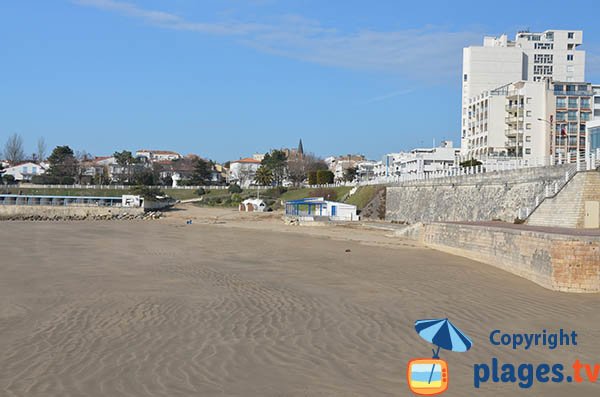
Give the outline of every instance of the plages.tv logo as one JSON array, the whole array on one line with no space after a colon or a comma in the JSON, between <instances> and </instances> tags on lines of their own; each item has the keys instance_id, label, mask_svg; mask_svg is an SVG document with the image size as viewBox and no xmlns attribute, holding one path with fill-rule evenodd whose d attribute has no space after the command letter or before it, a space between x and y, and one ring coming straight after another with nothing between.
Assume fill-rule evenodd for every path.
<instances>
[{"instance_id":1,"label":"plages.tv logo","mask_svg":"<svg viewBox=\"0 0 600 397\"><path fill-rule=\"evenodd\" d=\"M444 319L431 319L417 320L415 323L415 329L421 338L437 346L437 350L432 348L433 356L431 359L427 358L417 358L413 359L408 363L407 370L407 374L408 386L413 394L428 396L443 394L448 389L449 379L448 363L444 360L440 359L439 355L440 349L443 349L456 352L466 352L471 348L472 342L470 338L455 326L446 318Z\"/></svg>"}]
</instances>

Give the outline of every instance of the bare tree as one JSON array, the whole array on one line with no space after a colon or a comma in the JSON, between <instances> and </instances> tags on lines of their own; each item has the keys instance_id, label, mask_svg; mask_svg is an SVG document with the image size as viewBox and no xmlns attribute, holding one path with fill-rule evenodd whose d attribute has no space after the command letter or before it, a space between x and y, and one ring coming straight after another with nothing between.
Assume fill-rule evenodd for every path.
<instances>
[{"instance_id":1,"label":"bare tree","mask_svg":"<svg viewBox=\"0 0 600 397\"><path fill-rule=\"evenodd\" d=\"M294 158L287 161L288 179L295 185L299 185L308 178L308 172L327 169L326 163L321 159L313 154L309 153L310 154L305 154L301 157Z\"/></svg>"},{"instance_id":2,"label":"bare tree","mask_svg":"<svg viewBox=\"0 0 600 397\"><path fill-rule=\"evenodd\" d=\"M41 162L45 160L47 150L47 146L44 137L39 137L37 143L37 148L36 157L37 161Z\"/></svg>"},{"instance_id":3,"label":"bare tree","mask_svg":"<svg viewBox=\"0 0 600 397\"><path fill-rule=\"evenodd\" d=\"M25 158L25 154L23 146L23 138L17 133L10 135L4 147L4 156L6 160L13 164L17 163L21 161Z\"/></svg>"}]
</instances>

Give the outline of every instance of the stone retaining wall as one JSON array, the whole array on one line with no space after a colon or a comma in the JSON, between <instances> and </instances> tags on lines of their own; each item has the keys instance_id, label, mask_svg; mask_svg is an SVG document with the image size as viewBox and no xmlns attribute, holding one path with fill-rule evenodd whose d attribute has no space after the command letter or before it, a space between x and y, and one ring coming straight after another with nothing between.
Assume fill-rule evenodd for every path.
<instances>
[{"instance_id":1,"label":"stone retaining wall","mask_svg":"<svg viewBox=\"0 0 600 397\"><path fill-rule=\"evenodd\" d=\"M600 236L567 235L509 228L445 223L424 224L420 233L413 233L426 245L432 248L492 265L525 278L552 290L570 292L600 292Z\"/></svg>"},{"instance_id":2,"label":"stone retaining wall","mask_svg":"<svg viewBox=\"0 0 600 397\"><path fill-rule=\"evenodd\" d=\"M551 167L543 167L452 177L405 183L400 186L386 188L386 220L414 223L419 222L446 221L480 221L501 220L513 223L519 208L532 207L536 196L544 192L546 185L564 177L568 166L555 166Z\"/></svg>"}]
</instances>

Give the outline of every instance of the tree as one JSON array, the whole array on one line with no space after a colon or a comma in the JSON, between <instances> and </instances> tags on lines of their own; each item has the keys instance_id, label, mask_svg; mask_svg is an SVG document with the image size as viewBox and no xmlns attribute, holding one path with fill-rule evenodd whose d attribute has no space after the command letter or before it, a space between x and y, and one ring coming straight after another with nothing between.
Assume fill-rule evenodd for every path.
<instances>
[{"instance_id":1,"label":"tree","mask_svg":"<svg viewBox=\"0 0 600 397\"><path fill-rule=\"evenodd\" d=\"M298 185L307 179L309 171L316 171L320 169L327 169L327 165L323 160L312 154L305 154L288 160L287 163L287 177L294 185Z\"/></svg>"},{"instance_id":2,"label":"tree","mask_svg":"<svg viewBox=\"0 0 600 397\"><path fill-rule=\"evenodd\" d=\"M36 157L37 161L41 162L45 160L47 148L46 142L44 137L39 137L37 143L37 148Z\"/></svg>"},{"instance_id":3,"label":"tree","mask_svg":"<svg viewBox=\"0 0 600 397\"><path fill-rule=\"evenodd\" d=\"M120 152L114 152L113 156L115 160L122 170L119 174L119 178L120 182L131 182L132 167L136 162L135 158L130 151L124 150Z\"/></svg>"},{"instance_id":4,"label":"tree","mask_svg":"<svg viewBox=\"0 0 600 397\"><path fill-rule=\"evenodd\" d=\"M317 183L318 185L329 184L333 183L334 179L334 173L329 170L319 170L316 175L317 179Z\"/></svg>"},{"instance_id":5,"label":"tree","mask_svg":"<svg viewBox=\"0 0 600 397\"><path fill-rule=\"evenodd\" d=\"M262 186L269 186L272 184L273 180L273 174L271 170L263 165L261 165L257 170L256 174L255 179L258 184Z\"/></svg>"},{"instance_id":6,"label":"tree","mask_svg":"<svg viewBox=\"0 0 600 397\"><path fill-rule=\"evenodd\" d=\"M25 158L24 146L22 137L17 133L10 135L4 147L4 156L7 161L12 164L15 164L21 161Z\"/></svg>"},{"instance_id":7,"label":"tree","mask_svg":"<svg viewBox=\"0 0 600 397\"><path fill-rule=\"evenodd\" d=\"M281 150L272 150L271 152L266 154L261 163L264 166L269 169L272 173L273 179L277 185L281 185L282 182L286 175L287 167L287 158L285 153Z\"/></svg>"},{"instance_id":8,"label":"tree","mask_svg":"<svg viewBox=\"0 0 600 397\"><path fill-rule=\"evenodd\" d=\"M343 179L348 182L352 182L356 177L357 173L357 167L348 167L350 168L346 168L344 171Z\"/></svg>"},{"instance_id":9,"label":"tree","mask_svg":"<svg viewBox=\"0 0 600 397\"><path fill-rule=\"evenodd\" d=\"M77 174L78 169L77 165L78 163L73 151L70 147L65 145L66 146L57 146L52 152L48 159L50 166L48 173L49 175L61 178L69 177L74 178Z\"/></svg>"},{"instance_id":10,"label":"tree","mask_svg":"<svg viewBox=\"0 0 600 397\"><path fill-rule=\"evenodd\" d=\"M205 159L198 158L194 166L194 170L192 174L191 182L196 185L204 185L210 183L212 175L213 168L214 166L214 162L210 160L209 161L203 160Z\"/></svg>"}]
</instances>

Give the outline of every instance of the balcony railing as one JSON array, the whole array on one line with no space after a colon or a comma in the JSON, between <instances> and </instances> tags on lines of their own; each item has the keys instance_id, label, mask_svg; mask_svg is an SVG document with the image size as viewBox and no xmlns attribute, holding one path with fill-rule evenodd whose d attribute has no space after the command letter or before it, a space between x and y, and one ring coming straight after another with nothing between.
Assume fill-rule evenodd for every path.
<instances>
[{"instance_id":1,"label":"balcony railing","mask_svg":"<svg viewBox=\"0 0 600 397\"><path fill-rule=\"evenodd\" d=\"M524 134L524 130L522 129L516 129L510 128L505 130L505 135L508 137L515 137L518 135L522 135Z\"/></svg>"},{"instance_id":2,"label":"balcony railing","mask_svg":"<svg viewBox=\"0 0 600 397\"><path fill-rule=\"evenodd\" d=\"M507 117L505 118L505 122L509 124L515 124L513 123L523 122L524 120L524 118L522 117L516 117L512 116L514 117Z\"/></svg>"}]
</instances>

